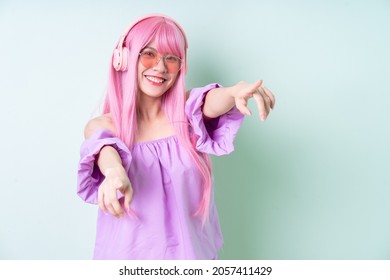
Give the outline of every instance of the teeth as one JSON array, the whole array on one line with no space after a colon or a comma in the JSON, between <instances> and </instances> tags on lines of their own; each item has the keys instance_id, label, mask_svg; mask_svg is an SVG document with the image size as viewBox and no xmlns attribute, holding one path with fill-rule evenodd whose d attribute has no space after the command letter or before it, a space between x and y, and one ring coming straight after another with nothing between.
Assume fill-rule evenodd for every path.
<instances>
[{"instance_id":1,"label":"teeth","mask_svg":"<svg viewBox=\"0 0 390 280\"><path fill-rule=\"evenodd\" d=\"M147 79L155 83L163 83L164 81L164 79L161 79L156 77L146 76Z\"/></svg>"}]
</instances>

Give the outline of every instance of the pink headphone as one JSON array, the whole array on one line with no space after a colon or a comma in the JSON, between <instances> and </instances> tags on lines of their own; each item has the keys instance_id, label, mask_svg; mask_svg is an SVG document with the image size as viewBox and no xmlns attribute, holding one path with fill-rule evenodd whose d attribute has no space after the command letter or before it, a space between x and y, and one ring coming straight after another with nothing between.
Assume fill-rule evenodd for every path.
<instances>
[{"instance_id":1,"label":"pink headphone","mask_svg":"<svg viewBox=\"0 0 390 280\"><path fill-rule=\"evenodd\" d=\"M113 55L112 60L113 66L116 71L126 71L127 69L127 64L129 52L129 49L123 45L128 34L135 25L144 20L149 18L158 17L162 17L167 19L171 21L178 27L182 34L184 38L185 42L185 49L189 48L188 47L188 44L186 36L184 31L180 25L174 20L164 15L160 14L150 14L137 19L125 29L125 31L121 36L118 43L113 52Z\"/></svg>"}]
</instances>

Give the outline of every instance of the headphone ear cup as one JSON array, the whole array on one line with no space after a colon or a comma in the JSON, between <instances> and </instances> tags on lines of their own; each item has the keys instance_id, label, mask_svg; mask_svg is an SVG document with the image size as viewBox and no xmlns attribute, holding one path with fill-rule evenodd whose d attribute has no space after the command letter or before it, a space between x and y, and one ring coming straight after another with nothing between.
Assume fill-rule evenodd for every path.
<instances>
[{"instance_id":1,"label":"headphone ear cup","mask_svg":"<svg viewBox=\"0 0 390 280\"><path fill-rule=\"evenodd\" d=\"M122 49L122 53L121 64L120 71L125 71L127 70L128 62L129 52L128 48L124 47Z\"/></svg>"},{"instance_id":2,"label":"headphone ear cup","mask_svg":"<svg viewBox=\"0 0 390 280\"><path fill-rule=\"evenodd\" d=\"M122 63L122 61L121 56L122 58L121 52L120 50L116 48L115 50L114 48L112 60L113 68L117 71L119 71L121 67Z\"/></svg>"},{"instance_id":3,"label":"headphone ear cup","mask_svg":"<svg viewBox=\"0 0 390 280\"><path fill-rule=\"evenodd\" d=\"M121 48L123 49L118 49L116 48L113 52L112 62L113 66L116 71L126 71L127 69L127 65L129 53L128 49L125 47Z\"/></svg>"}]
</instances>

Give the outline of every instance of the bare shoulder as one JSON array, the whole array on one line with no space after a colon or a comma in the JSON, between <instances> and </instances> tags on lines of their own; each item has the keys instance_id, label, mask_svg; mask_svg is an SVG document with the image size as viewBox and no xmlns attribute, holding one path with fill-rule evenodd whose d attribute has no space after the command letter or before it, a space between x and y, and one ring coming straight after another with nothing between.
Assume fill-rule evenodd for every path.
<instances>
[{"instance_id":1,"label":"bare shoulder","mask_svg":"<svg viewBox=\"0 0 390 280\"><path fill-rule=\"evenodd\" d=\"M86 139L92 136L93 135L95 131L103 129L109 130L115 134L115 128L110 114L104 114L106 115L99 116L88 121L88 122L85 127L84 131L84 135Z\"/></svg>"}]
</instances>

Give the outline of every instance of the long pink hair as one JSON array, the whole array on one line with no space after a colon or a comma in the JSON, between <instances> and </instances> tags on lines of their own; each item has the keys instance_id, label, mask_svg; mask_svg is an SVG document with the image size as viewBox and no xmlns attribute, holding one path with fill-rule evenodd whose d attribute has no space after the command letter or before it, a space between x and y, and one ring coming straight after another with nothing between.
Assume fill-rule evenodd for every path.
<instances>
[{"instance_id":1,"label":"long pink hair","mask_svg":"<svg viewBox=\"0 0 390 280\"><path fill-rule=\"evenodd\" d=\"M203 190L202 199L195 215L202 215L203 224L208 218L211 193L212 180L211 171L211 161L208 155L196 151L195 147L196 139L194 135L189 132L190 125L185 114L185 105L186 97L185 92L186 48L186 40L185 35L175 22L164 16L152 16L141 20L131 28L125 40L125 45L129 50L127 71L121 72L116 71L112 66L110 67L108 83L107 93L103 106L103 114L111 113L113 122L116 129L117 136L132 150L135 143L135 136L137 132L137 96L138 92L137 69L139 52L152 41L156 41L158 51L163 54L170 53L182 58L182 67L178 75L175 83L163 96L162 103L163 109L171 123L180 142L196 165L201 175L203 183Z\"/></svg>"}]
</instances>

